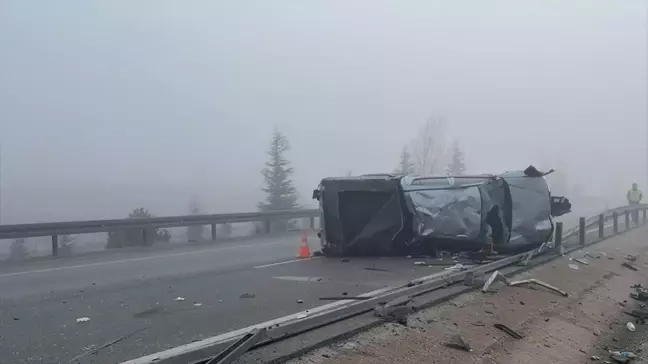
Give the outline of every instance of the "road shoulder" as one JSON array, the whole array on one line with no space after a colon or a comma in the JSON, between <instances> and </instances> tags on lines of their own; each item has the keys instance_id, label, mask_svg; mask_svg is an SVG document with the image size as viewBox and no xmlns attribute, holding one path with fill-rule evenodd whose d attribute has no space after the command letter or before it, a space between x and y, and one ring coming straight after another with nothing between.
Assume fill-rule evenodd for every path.
<instances>
[{"instance_id":1,"label":"road shoulder","mask_svg":"<svg viewBox=\"0 0 648 364\"><path fill-rule=\"evenodd\" d=\"M409 317L407 326L389 323L355 336L348 340L319 349L305 356L291 361L291 363L422 363L532 363L536 362L551 363L586 362L594 355L608 361L607 349L635 349L620 347L627 342L614 342L615 336L624 331L629 318L622 313L634 303L628 295L632 284L648 284L648 247L645 243L648 228L640 228L588 248L588 252L603 252L599 259L588 258L590 265L584 265L563 257L514 277L518 279L535 278L556 286L570 294L566 298L542 288L509 287L499 283L495 285L496 293L484 293L477 291L462 295L448 302L417 313ZM472 352L467 352L445 346L457 333L472 346ZM636 272L621 266L626 254L639 255ZM493 324L503 324L522 335L523 339L516 339L495 328ZM574 258L582 257L584 252L571 254ZM574 270L570 265L579 267Z\"/></svg>"}]
</instances>

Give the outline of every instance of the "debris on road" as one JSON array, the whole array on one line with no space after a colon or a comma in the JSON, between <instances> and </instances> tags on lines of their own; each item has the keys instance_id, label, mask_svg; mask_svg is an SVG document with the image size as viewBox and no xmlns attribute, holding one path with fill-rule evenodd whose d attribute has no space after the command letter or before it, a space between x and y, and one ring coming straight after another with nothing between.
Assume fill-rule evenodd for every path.
<instances>
[{"instance_id":1,"label":"debris on road","mask_svg":"<svg viewBox=\"0 0 648 364\"><path fill-rule=\"evenodd\" d=\"M560 289L545 282L539 280L533 279L527 279L518 281L510 282L509 285L511 286L515 286L527 284L533 284L541 286L550 290L558 293L565 297L568 297L568 293Z\"/></svg>"},{"instance_id":2,"label":"debris on road","mask_svg":"<svg viewBox=\"0 0 648 364\"><path fill-rule=\"evenodd\" d=\"M255 345L266 338L266 334L267 330L265 328L261 329L256 328L252 330L233 343L214 357L210 358L205 364L229 364L235 361L249 350Z\"/></svg>"},{"instance_id":3,"label":"debris on road","mask_svg":"<svg viewBox=\"0 0 648 364\"><path fill-rule=\"evenodd\" d=\"M633 265L627 262L622 263L622 266L625 267L634 271L638 271L638 268L637 268Z\"/></svg>"},{"instance_id":4,"label":"debris on road","mask_svg":"<svg viewBox=\"0 0 648 364\"><path fill-rule=\"evenodd\" d=\"M587 260L579 258L574 258L573 261L577 262L584 265L588 265L590 264Z\"/></svg>"},{"instance_id":5,"label":"debris on road","mask_svg":"<svg viewBox=\"0 0 648 364\"><path fill-rule=\"evenodd\" d=\"M298 314L296 318L299 319L303 319L308 317L308 314L306 313L302 313Z\"/></svg>"},{"instance_id":6,"label":"debris on road","mask_svg":"<svg viewBox=\"0 0 648 364\"><path fill-rule=\"evenodd\" d=\"M449 341L443 344L444 345L451 348L462 350L469 352L472 352L472 348L469 343L468 343L458 334L456 334L451 337Z\"/></svg>"},{"instance_id":7,"label":"debris on road","mask_svg":"<svg viewBox=\"0 0 648 364\"><path fill-rule=\"evenodd\" d=\"M424 261L416 261L412 264L419 266L428 265L428 263Z\"/></svg>"},{"instance_id":8,"label":"debris on road","mask_svg":"<svg viewBox=\"0 0 648 364\"><path fill-rule=\"evenodd\" d=\"M610 357L614 360L619 363L626 363L631 360L637 357L634 353L630 352L610 351L609 350Z\"/></svg>"},{"instance_id":9,"label":"debris on road","mask_svg":"<svg viewBox=\"0 0 648 364\"><path fill-rule=\"evenodd\" d=\"M510 285L510 282L508 278L503 275L498 271L495 271L489 278L485 283L482 289L482 292L487 293L485 292L489 292L490 285L494 283L496 280L504 282L506 285Z\"/></svg>"},{"instance_id":10,"label":"debris on road","mask_svg":"<svg viewBox=\"0 0 648 364\"><path fill-rule=\"evenodd\" d=\"M446 270L454 272L467 270L469 268L459 263L458 263L454 265L446 268L444 269Z\"/></svg>"},{"instance_id":11,"label":"debris on road","mask_svg":"<svg viewBox=\"0 0 648 364\"><path fill-rule=\"evenodd\" d=\"M627 322L626 326L629 331L634 332L636 329L633 323L631 322Z\"/></svg>"},{"instance_id":12,"label":"debris on road","mask_svg":"<svg viewBox=\"0 0 648 364\"><path fill-rule=\"evenodd\" d=\"M203 306L202 305L202 303L194 302L193 305L197 307Z\"/></svg>"},{"instance_id":13,"label":"debris on road","mask_svg":"<svg viewBox=\"0 0 648 364\"><path fill-rule=\"evenodd\" d=\"M579 270L579 269L578 265L574 264L568 264L568 267L575 270Z\"/></svg>"},{"instance_id":14,"label":"debris on road","mask_svg":"<svg viewBox=\"0 0 648 364\"><path fill-rule=\"evenodd\" d=\"M625 259L629 261L634 262L637 260L637 256L635 255L629 255L629 254L625 256Z\"/></svg>"},{"instance_id":15,"label":"debris on road","mask_svg":"<svg viewBox=\"0 0 648 364\"><path fill-rule=\"evenodd\" d=\"M240 298L254 298L255 296L255 294L247 293L243 293L245 294L240 295Z\"/></svg>"},{"instance_id":16,"label":"debris on road","mask_svg":"<svg viewBox=\"0 0 648 364\"><path fill-rule=\"evenodd\" d=\"M297 303L300 304L304 303L304 301L300 299L301 300L297 300Z\"/></svg>"},{"instance_id":17,"label":"debris on road","mask_svg":"<svg viewBox=\"0 0 648 364\"><path fill-rule=\"evenodd\" d=\"M77 318L76 321L77 323L81 323L90 321L90 318L88 317L79 317L81 318Z\"/></svg>"},{"instance_id":18,"label":"debris on road","mask_svg":"<svg viewBox=\"0 0 648 364\"><path fill-rule=\"evenodd\" d=\"M381 268L373 267L366 267L363 269L373 271L390 272L388 271L390 270Z\"/></svg>"},{"instance_id":19,"label":"debris on road","mask_svg":"<svg viewBox=\"0 0 648 364\"><path fill-rule=\"evenodd\" d=\"M502 324L494 324L493 326L498 329L506 333L512 337L516 339L521 339L524 337L523 336L506 326Z\"/></svg>"},{"instance_id":20,"label":"debris on road","mask_svg":"<svg viewBox=\"0 0 648 364\"><path fill-rule=\"evenodd\" d=\"M177 297L176 296L175 301L183 301L187 300L183 297L179 297L181 296Z\"/></svg>"},{"instance_id":21,"label":"debris on road","mask_svg":"<svg viewBox=\"0 0 648 364\"><path fill-rule=\"evenodd\" d=\"M89 355L93 355L97 353L101 350L112 346L119 342L124 340L134 335L147 329L148 328L143 328L124 335L116 339L110 341L100 346L86 351L71 359L68 363L73 363L77 362L82 358Z\"/></svg>"}]
</instances>

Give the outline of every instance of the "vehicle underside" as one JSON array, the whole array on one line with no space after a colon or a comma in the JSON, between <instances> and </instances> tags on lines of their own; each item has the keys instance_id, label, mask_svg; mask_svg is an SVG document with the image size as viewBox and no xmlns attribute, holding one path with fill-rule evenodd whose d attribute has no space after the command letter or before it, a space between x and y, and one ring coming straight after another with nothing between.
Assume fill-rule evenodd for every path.
<instances>
[{"instance_id":1,"label":"vehicle underside","mask_svg":"<svg viewBox=\"0 0 648 364\"><path fill-rule=\"evenodd\" d=\"M426 177L383 174L365 175L356 177L324 178L313 194L313 198L319 200L322 253L327 256L406 255L433 254L439 250L455 252L472 252L488 250L506 253L530 250L552 239L554 226L553 218L570 212L571 204L567 198L560 196L551 196L545 176L551 172L543 173L531 166L523 171L513 171L495 175L451 176L436 176Z\"/></svg>"}]
</instances>

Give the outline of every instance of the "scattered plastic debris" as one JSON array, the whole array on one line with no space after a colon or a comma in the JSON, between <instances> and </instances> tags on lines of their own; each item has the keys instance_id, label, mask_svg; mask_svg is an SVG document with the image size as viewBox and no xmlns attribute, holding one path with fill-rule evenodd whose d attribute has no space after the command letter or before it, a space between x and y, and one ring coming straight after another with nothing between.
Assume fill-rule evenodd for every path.
<instances>
[{"instance_id":1,"label":"scattered plastic debris","mask_svg":"<svg viewBox=\"0 0 648 364\"><path fill-rule=\"evenodd\" d=\"M632 270L635 271L636 271L639 269L637 268L628 262L624 262L623 264L622 262L622 266Z\"/></svg>"},{"instance_id":2,"label":"scattered plastic debris","mask_svg":"<svg viewBox=\"0 0 648 364\"><path fill-rule=\"evenodd\" d=\"M636 330L635 325L631 322L627 322L626 326L629 331L634 332Z\"/></svg>"},{"instance_id":3,"label":"scattered plastic debris","mask_svg":"<svg viewBox=\"0 0 648 364\"><path fill-rule=\"evenodd\" d=\"M584 265L588 265L590 264L587 260L579 258L574 258L573 261L577 262Z\"/></svg>"},{"instance_id":4,"label":"scattered plastic debris","mask_svg":"<svg viewBox=\"0 0 648 364\"><path fill-rule=\"evenodd\" d=\"M202 305L202 303L200 303L194 302L193 305L197 307L203 306Z\"/></svg>"},{"instance_id":5,"label":"scattered plastic debris","mask_svg":"<svg viewBox=\"0 0 648 364\"><path fill-rule=\"evenodd\" d=\"M637 256L633 255L627 255L626 254L625 259L629 261L634 262L637 260Z\"/></svg>"},{"instance_id":6,"label":"scattered plastic debris","mask_svg":"<svg viewBox=\"0 0 648 364\"><path fill-rule=\"evenodd\" d=\"M456 334L451 337L449 341L443 344L445 346L456 349L463 350L469 352L473 351L472 350L471 346L458 334Z\"/></svg>"},{"instance_id":7,"label":"scattered plastic debris","mask_svg":"<svg viewBox=\"0 0 648 364\"><path fill-rule=\"evenodd\" d=\"M90 318L88 317L79 317L81 318L77 318L76 321L77 323L81 323L90 321Z\"/></svg>"},{"instance_id":8,"label":"scattered plastic debris","mask_svg":"<svg viewBox=\"0 0 648 364\"><path fill-rule=\"evenodd\" d=\"M299 304L302 304L304 301L300 299L301 300L297 300L298 305Z\"/></svg>"},{"instance_id":9,"label":"scattered plastic debris","mask_svg":"<svg viewBox=\"0 0 648 364\"><path fill-rule=\"evenodd\" d=\"M255 296L255 294L247 293L240 295L240 298L254 298Z\"/></svg>"},{"instance_id":10,"label":"scattered plastic debris","mask_svg":"<svg viewBox=\"0 0 648 364\"><path fill-rule=\"evenodd\" d=\"M596 361L600 361L601 359L601 357L593 355L593 356L590 357L591 360Z\"/></svg>"},{"instance_id":11,"label":"scattered plastic debris","mask_svg":"<svg viewBox=\"0 0 648 364\"><path fill-rule=\"evenodd\" d=\"M568 267L575 270L579 270L579 269L578 265L574 264L568 264Z\"/></svg>"},{"instance_id":12,"label":"scattered plastic debris","mask_svg":"<svg viewBox=\"0 0 648 364\"><path fill-rule=\"evenodd\" d=\"M427 262L423 261L415 261L414 264L415 265L421 266L422 265L427 265Z\"/></svg>"},{"instance_id":13,"label":"scattered plastic debris","mask_svg":"<svg viewBox=\"0 0 648 364\"><path fill-rule=\"evenodd\" d=\"M297 319L303 319L308 317L308 314L306 313L301 313L297 315Z\"/></svg>"},{"instance_id":14,"label":"scattered plastic debris","mask_svg":"<svg viewBox=\"0 0 648 364\"><path fill-rule=\"evenodd\" d=\"M612 359L620 363L626 363L631 360L637 357L634 353L630 352L610 351L609 350L609 354Z\"/></svg>"},{"instance_id":15,"label":"scattered plastic debris","mask_svg":"<svg viewBox=\"0 0 648 364\"><path fill-rule=\"evenodd\" d=\"M183 297L179 297L181 296L177 297L176 296L175 301L185 301L185 298Z\"/></svg>"}]
</instances>

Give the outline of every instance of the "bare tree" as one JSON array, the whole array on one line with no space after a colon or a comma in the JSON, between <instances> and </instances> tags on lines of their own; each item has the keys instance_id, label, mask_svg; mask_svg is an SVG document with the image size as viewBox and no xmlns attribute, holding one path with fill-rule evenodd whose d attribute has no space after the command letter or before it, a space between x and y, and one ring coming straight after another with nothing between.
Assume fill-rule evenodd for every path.
<instances>
[{"instance_id":1,"label":"bare tree","mask_svg":"<svg viewBox=\"0 0 648 364\"><path fill-rule=\"evenodd\" d=\"M445 121L440 117L430 117L420 128L417 136L412 142L411 146L413 162L414 172L420 175L429 175L441 173L443 170L443 166L446 158L445 153Z\"/></svg>"}]
</instances>

